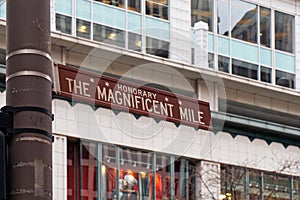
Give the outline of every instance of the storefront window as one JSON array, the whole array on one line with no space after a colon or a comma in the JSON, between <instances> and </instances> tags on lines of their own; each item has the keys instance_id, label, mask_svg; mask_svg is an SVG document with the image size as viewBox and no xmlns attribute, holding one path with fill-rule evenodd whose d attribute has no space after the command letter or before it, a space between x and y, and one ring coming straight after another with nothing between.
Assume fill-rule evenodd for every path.
<instances>
[{"instance_id":1,"label":"storefront window","mask_svg":"<svg viewBox=\"0 0 300 200\"><path fill-rule=\"evenodd\" d=\"M229 36L229 20L230 22L229 13L229 4L228 0L218 0L218 9L217 13L218 21L217 33L222 35Z\"/></svg>"},{"instance_id":2,"label":"storefront window","mask_svg":"<svg viewBox=\"0 0 300 200\"><path fill-rule=\"evenodd\" d=\"M149 15L159 18L160 18L168 20L168 0L146 0L146 14Z\"/></svg>"},{"instance_id":3,"label":"storefront window","mask_svg":"<svg viewBox=\"0 0 300 200\"><path fill-rule=\"evenodd\" d=\"M252 4L244 2L245 1L235 0L231 0L231 34L233 38L235 38L243 40L248 42L257 43L257 5Z\"/></svg>"},{"instance_id":4,"label":"storefront window","mask_svg":"<svg viewBox=\"0 0 300 200\"><path fill-rule=\"evenodd\" d=\"M126 0L94 0L96 1L104 3L110 5L122 8L124 8L124 1Z\"/></svg>"},{"instance_id":5,"label":"storefront window","mask_svg":"<svg viewBox=\"0 0 300 200\"><path fill-rule=\"evenodd\" d=\"M85 38L90 39L90 35L91 31L90 32L91 27L90 22L79 19L77 19L76 22L76 34L77 36Z\"/></svg>"},{"instance_id":6,"label":"storefront window","mask_svg":"<svg viewBox=\"0 0 300 200\"><path fill-rule=\"evenodd\" d=\"M170 199L171 197L171 177L170 170L171 172L170 165L170 157L165 155L157 155L156 158L156 175L155 179L156 187L156 200L161 200Z\"/></svg>"},{"instance_id":7,"label":"storefront window","mask_svg":"<svg viewBox=\"0 0 300 200\"><path fill-rule=\"evenodd\" d=\"M169 42L164 41L148 37L146 39L146 51L149 55L150 54L166 58L170 57L169 56Z\"/></svg>"},{"instance_id":8,"label":"storefront window","mask_svg":"<svg viewBox=\"0 0 300 200\"><path fill-rule=\"evenodd\" d=\"M283 13L276 11L275 12L275 47L276 49L292 53L294 52L294 33L295 29L294 24L294 16L293 16Z\"/></svg>"},{"instance_id":9,"label":"storefront window","mask_svg":"<svg viewBox=\"0 0 300 200\"><path fill-rule=\"evenodd\" d=\"M68 141L67 148L67 199L70 200L75 200L79 193L78 186L79 186L77 178L79 175L79 143L75 141L75 142Z\"/></svg>"},{"instance_id":10,"label":"storefront window","mask_svg":"<svg viewBox=\"0 0 300 200\"><path fill-rule=\"evenodd\" d=\"M293 181L293 191L292 189L293 196L293 200L299 200L300 198L300 178L294 178Z\"/></svg>"},{"instance_id":11,"label":"storefront window","mask_svg":"<svg viewBox=\"0 0 300 200\"><path fill-rule=\"evenodd\" d=\"M260 35L259 33L260 39L260 44L266 46L266 47L270 47L270 38L271 28L271 10L267 8L261 7L260 8Z\"/></svg>"},{"instance_id":12,"label":"storefront window","mask_svg":"<svg viewBox=\"0 0 300 200\"><path fill-rule=\"evenodd\" d=\"M232 60L232 74L234 74L245 77L257 80L258 76L258 66L256 65L241 61L233 59Z\"/></svg>"},{"instance_id":13,"label":"storefront window","mask_svg":"<svg viewBox=\"0 0 300 200\"><path fill-rule=\"evenodd\" d=\"M230 200L228 199L235 200L244 200L246 196L245 193L245 179L246 171L245 169L231 166L221 166L221 193L224 198L222 199Z\"/></svg>"},{"instance_id":14,"label":"storefront window","mask_svg":"<svg viewBox=\"0 0 300 200\"><path fill-rule=\"evenodd\" d=\"M263 183L264 189L264 199L268 199L285 200L289 200L290 198L290 183L289 178L282 177L277 175L278 174L264 174L264 185Z\"/></svg>"},{"instance_id":15,"label":"storefront window","mask_svg":"<svg viewBox=\"0 0 300 200\"><path fill-rule=\"evenodd\" d=\"M249 199L254 200L260 200L261 183L260 184L261 180L260 172L252 170L249 170L249 179L248 183Z\"/></svg>"},{"instance_id":16,"label":"storefront window","mask_svg":"<svg viewBox=\"0 0 300 200\"><path fill-rule=\"evenodd\" d=\"M94 22L93 29L93 40L106 43L115 45L120 47L124 47L125 45L125 31L110 27L102 25L96 24Z\"/></svg>"},{"instance_id":17,"label":"storefront window","mask_svg":"<svg viewBox=\"0 0 300 200\"><path fill-rule=\"evenodd\" d=\"M97 196L97 160L96 155L97 157L96 151L97 153L97 147L95 143L86 142L82 142L84 143L81 143L81 156L80 163L81 169L80 167L81 175L81 192L80 190L82 200L89 200L91 199L96 200Z\"/></svg>"},{"instance_id":18,"label":"storefront window","mask_svg":"<svg viewBox=\"0 0 300 200\"><path fill-rule=\"evenodd\" d=\"M192 0L191 3L191 19L192 25L193 27L196 22L202 21L207 23L209 28L209 32L213 30L213 0Z\"/></svg>"},{"instance_id":19,"label":"storefront window","mask_svg":"<svg viewBox=\"0 0 300 200\"><path fill-rule=\"evenodd\" d=\"M64 33L71 34L72 20L72 18L64 15L58 14L56 14L56 30L61 32Z\"/></svg>"},{"instance_id":20,"label":"storefront window","mask_svg":"<svg viewBox=\"0 0 300 200\"><path fill-rule=\"evenodd\" d=\"M116 191L118 190L117 185L117 169L116 150L114 146L104 145L103 144L102 152L102 156L101 177L102 190L103 194L102 193L102 198L111 200L114 199L118 198L117 194L120 194Z\"/></svg>"}]
</instances>

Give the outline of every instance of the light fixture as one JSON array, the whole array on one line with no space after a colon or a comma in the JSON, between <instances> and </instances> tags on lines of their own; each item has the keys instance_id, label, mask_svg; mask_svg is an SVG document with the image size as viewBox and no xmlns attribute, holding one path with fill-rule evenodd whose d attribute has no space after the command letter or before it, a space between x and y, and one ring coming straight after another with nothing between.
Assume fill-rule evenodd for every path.
<instances>
[{"instance_id":1,"label":"light fixture","mask_svg":"<svg viewBox=\"0 0 300 200\"><path fill-rule=\"evenodd\" d=\"M119 164L124 165L124 159L121 159L121 163Z\"/></svg>"},{"instance_id":2,"label":"light fixture","mask_svg":"<svg viewBox=\"0 0 300 200\"><path fill-rule=\"evenodd\" d=\"M159 165L156 166L156 171L160 170L159 169Z\"/></svg>"},{"instance_id":3,"label":"light fixture","mask_svg":"<svg viewBox=\"0 0 300 200\"><path fill-rule=\"evenodd\" d=\"M86 33L87 31L87 27L85 25L81 25L79 29L77 30L80 32Z\"/></svg>"},{"instance_id":4,"label":"light fixture","mask_svg":"<svg viewBox=\"0 0 300 200\"><path fill-rule=\"evenodd\" d=\"M107 161L109 164L110 160L110 157L108 157Z\"/></svg>"},{"instance_id":5,"label":"light fixture","mask_svg":"<svg viewBox=\"0 0 300 200\"><path fill-rule=\"evenodd\" d=\"M138 40L135 42L135 46L140 47L141 47L142 43L141 40Z\"/></svg>"},{"instance_id":6,"label":"light fixture","mask_svg":"<svg viewBox=\"0 0 300 200\"><path fill-rule=\"evenodd\" d=\"M116 33L110 33L108 37L108 39L112 40L116 40Z\"/></svg>"},{"instance_id":7,"label":"light fixture","mask_svg":"<svg viewBox=\"0 0 300 200\"><path fill-rule=\"evenodd\" d=\"M147 164L146 169L149 169L150 168L150 164Z\"/></svg>"},{"instance_id":8,"label":"light fixture","mask_svg":"<svg viewBox=\"0 0 300 200\"><path fill-rule=\"evenodd\" d=\"M136 167L136 162L134 162L133 165L133 167Z\"/></svg>"}]
</instances>

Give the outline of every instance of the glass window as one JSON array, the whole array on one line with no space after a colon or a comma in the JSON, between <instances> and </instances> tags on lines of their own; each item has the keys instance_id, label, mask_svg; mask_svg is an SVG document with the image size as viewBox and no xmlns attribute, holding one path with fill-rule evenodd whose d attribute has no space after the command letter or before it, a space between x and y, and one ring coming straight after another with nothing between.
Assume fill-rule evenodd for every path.
<instances>
[{"instance_id":1,"label":"glass window","mask_svg":"<svg viewBox=\"0 0 300 200\"><path fill-rule=\"evenodd\" d=\"M243 40L248 42L257 43L257 5L252 4L248 3L238 0L232 0L231 3L231 33L232 37Z\"/></svg>"},{"instance_id":2,"label":"glass window","mask_svg":"<svg viewBox=\"0 0 300 200\"><path fill-rule=\"evenodd\" d=\"M64 33L71 34L72 20L72 18L70 17L58 14L56 14L56 30L61 32Z\"/></svg>"},{"instance_id":3,"label":"glass window","mask_svg":"<svg viewBox=\"0 0 300 200\"><path fill-rule=\"evenodd\" d=\"M124 8L124 1L126 0L94 0L96 1L104 3L110 5L119 7Z\"/></svg>"},{"instance_id":4,"label":"glass window","mask_svg":"<svg viewBox=\"0 0 300 200\"><path fill-rule=\"evenodd\" d=\"M102 199L112 199L117 198L117 194L116 189L117 182L116 155L116 150L114 146L104 145L103 144L102 151L102 164L101 169L102 187L103 194L102 195Z\"/></svg>"},{"instance_id":5,"label":"glass window","mask_svg":"<svg viewBox=\"0 0 300 200\"><path fill-rule=\"evenodd\" d=\"M228 36L230 31L229 30L229 20L230 22L229 13L229 5L228 0L218 0L218 12L217 10L218 18L218 22L217 33L220 34Z\"/></svg>"},{"instance_id":6,"label":"glass window","mask_svg":"<svg viewBox=\"0 0 300 200\"><path fill-rule=\"evenodd\" d=\"M168 0L146 0L146 14L149 15L160 18L168 20Z\"/></svg>"},{"instance_id":7,"label":"glass window","mask_svg":"<svg viewBox=\"0 0 300 200\"><path fill-rule=\"evenodd\" d=\"M155 179L156 185L156 199L171 199L171 183L170 164L170 160L169 156L161 155L157 155L156 158L156 175Z\"/></svg>"},{"instance_id":8,"label":"glass window","mask_svg":"<svg viewBox=\"0 0 300 200\"><path fill-rule=\"evenodd\" d=\"M260 185L261 179L260 172L252 170L249 170L249 181L248 185L249 195L249 199L254 200L260 200L260 191L261 183Z\"/></svg>"},{"instance_id":9,"label":"glass window","mask_svg":"<svg viewBox=\"0 0 300 200\"><path fill-rule=\"evenodd\" d=\"M79 153L79 147L78 142L74 142L68 141L67 146L67 198L70 199L76 199L79 193L78 187L79 185L77 179L77 178L79 174L79 156L78 151Z\"/></svg>"},{"instance_id":10,"label":"glass window","mask_svg":"<svg viewBox=\"0 0 300 200\"><path fill-rule=\"evenodd\" d=\"M227 57L222 56L218 56L218 70L220 71L229 73L229 65L230 59Z\"/></svg>"},{"instance_id":11,"label":"glass window","mask_svg":"<svg viewBox=\"0 0 300 200\"><path fill-rule=\"evenodd\" d=\"M142 41L141 35L133 33L128 32L128 47L129 49L137 51L141 51L142 46L142 42L141 39Z\"/></svg>"},{"instance_id":12,"label":"glass window","mask_svg":"<svg viewBox=\"0 0 300 200\"><path fill-rule=\"evenodd\" d=\"M76 30L76 34L77 36L85 38L90 39L90 32L91 34L90 27L91 29L90 24L90 22L78 19L77 18L76 25L77 25L76 28L77 26Z\"/></svg>"},{"instance_id":13,"label":"glass window","mask_svg":"<svg viewBox=\"0 0 300 200\"><path fill-rule=\"evenodd\" d=\"M97 147L95 143L86 142L82 142L84 143L81 143L81 155L80 162L81 170L80 168L81 174L81 199L85 200L92 199L96 199L97 197L97 159L96 157Z\"/></svg>"},{"instance_id":14,"label":"glass window","mask_svg":"<svg viewBox=\"0 0 300 200\"><path fill-rule=\"evenodd\" d=\"M290 88L294 88L294 85L295 75L290 73L277 70L276 71L276 84L282 86Z\"/></svg>"},{"instance_id":15,"label":"glass window","mask_svg":"<svg viewBox=\"0 0 300 200\"><path fill-rule=\"evenodd\" d=\"M294 178L293 181L293 192L292 190L293 196L293 200L299 200L300 198L300 179L298 178Z\"/></svg>"},{"instance_id":16,"label":"glass window","mask_svg":"<svg viewBox=\"0 0 300 200\"><path fill-rule=\"evenodd\" d=\"M208 53L208 64L209 68L214 69L214 54L212 53Z\"/></svg>"},{"instance_id":17,"label":"glass window","mask_svg":"<svg viewBox=\"0 0 300 200\"><path fill-rule=\"evenodd\" d=\"M294 23L294 17L290 15L275 11L275 47L276 49L292 53L294 52L294 28L295 30Z\"/></svg>"},{"instance_id":18,"label":"glass window","mask_svg":"<svg viewBox=\"0 0 300 200\"><path fill-rule=\"evenodd\" d=\"M209 32L213 30L213 0L192 0L191 3L191 19L192 25L193 27L196 22L202 21L207 23L209 28Z\"/></svg>"},{"instance_id":19,"label":"glass window","mask_svg":"<svg viewBox=\"0 0 300 200\"><path fill-rule=\"evenodd\" d=\"M115 28L104 26L105 25L94 24L93 27L93 39L96 41L104 42L106 43L115 45L120 47L124 47L125 45L125 32L122 30L117 29Z\"/></svg>"},{"instance_id":20,"label":"glass window","mask_svg":"<svg viewBox=\"0 0 300 200\"><path fill-rule=\"evenodd\" d=\"M169 56L169 42L164 41L148 37L146 39L146 52L149 54L156 55L161 57L168 58Z\"/></svg>"},{"instance_id":21,"label":"glass window","mask_svg":"<svg viewBox=\"0 0 300 200\"><path fill-rule=\"evenodd\" d=\"M232 74L234 74L245 77L257 80L258 76L258 66L256 65L241 61L233 59L232 60Z\"/></svg>"},{"instance_id":22,"label":"glass window","mask_svg":"<svg viewBox=\"0 0 300 200\"><path fill-rule=\"evenodd\" d=\"M261 81L269 83L273 82L272 81L272 69L270 68L261 66L261 70L260 75Z\"/></svg>"},{"instance_id":23,"label":"glass window","mask_svg":"<svg viewBox=\"0 0 300 200\"><path fill-rule=\"evenodd\" d=\"M140 12L141 5L140 4L141 0L127 0L128 4L128 10L139 12Z\"/></svg>"},{"instance_id":24,"label":"glass window","mask_svg":"<svg viewBox=\"0 0 300 200\"><path fill-rule=\"evenodd\" d=\"M278 176L280 175L274 174L264 174L264 199L268 199L285 200L290 200L290 183L289 178Z\"/></svg>"},{"instance_id":25,"label":"glass window","mask_svg":"<svg viewBox=\"0 0 300 200\"><path fill-rule=\"evenodd\" d=\"M271 35L270 37L271 29L271 10L267 8L261 7L260 8L260 35L259 33L260 39L260 44L266 46L266 47L270 47L270 41Z\"/></svg>"},{"instance_id":26,"label":"glass window","mask_svg":"<svg viewBox=\"0 0 300 200\"><path fill-rule=\"evenodd\" d=\"M245 185L245 177L246 171L245 169L231 166L221 166L221 193L222 197L226 197L222 199L244 200L246 195L245 195L244 191Z\"/></svg>"}]
</instances>

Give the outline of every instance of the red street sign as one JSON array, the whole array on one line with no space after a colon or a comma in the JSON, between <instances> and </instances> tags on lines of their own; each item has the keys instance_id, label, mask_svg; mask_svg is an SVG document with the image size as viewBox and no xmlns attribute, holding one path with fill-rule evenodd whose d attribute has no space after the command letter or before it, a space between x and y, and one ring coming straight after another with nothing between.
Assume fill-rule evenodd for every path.
<instances>
[{"instance_id":1,"label":"red street sign","mask_svg":"<svg viewBox=\"0 0 300 200\"><path fill-rule=\"evenodd\" d=\"M176 124L182 124L206 130L211 130L211 117L209 103L169 92L130 82L104 75L59 64L56 69L58 78L57 89L58 95L77 101L88 103L94 105L127 112L138 115L147 116L158 119L172 122Z\"/></svg>"}]
</instances>

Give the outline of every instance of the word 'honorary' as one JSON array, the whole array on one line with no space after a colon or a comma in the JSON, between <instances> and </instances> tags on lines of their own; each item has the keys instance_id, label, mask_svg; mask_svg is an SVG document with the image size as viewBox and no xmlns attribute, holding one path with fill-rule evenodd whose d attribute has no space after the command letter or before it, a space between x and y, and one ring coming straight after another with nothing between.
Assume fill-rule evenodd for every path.
<instances>
[{"instance_id":1,"label":"word 'honorary'","mask_svg":"<svg viewBox=\"0 0 300 200\"><path fill-rule=\"evenodd\" d=\"M145 86L132 83L122 80L99 74L93 73L62 65L58 65L59 87L58 94L77 101L81 101L91 103L96 105L110 108L116 110L126 111L131 113L166 120L178 124L183 124L207 130L211 128L211 121L209 103L168 92Z\"/></svg>"}]
</instances>

